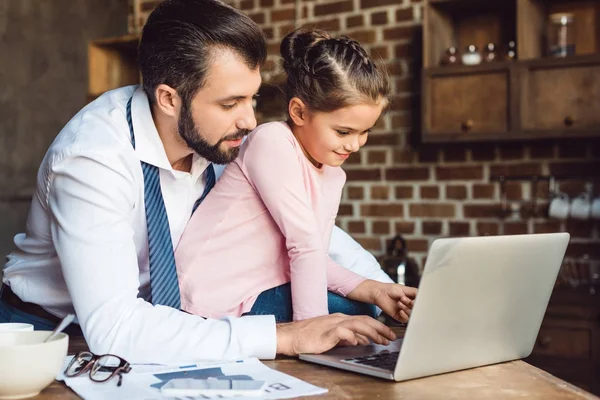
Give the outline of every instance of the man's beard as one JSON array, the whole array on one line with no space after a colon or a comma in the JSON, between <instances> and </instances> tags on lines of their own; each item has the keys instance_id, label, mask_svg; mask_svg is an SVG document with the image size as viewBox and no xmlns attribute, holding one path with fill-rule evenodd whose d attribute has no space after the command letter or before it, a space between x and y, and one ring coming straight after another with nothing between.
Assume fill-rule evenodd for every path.
<instances>
[{"instance_id":1,"label":"man's beard","mask_svg":"<svg viewBox=\"0 0 600 400\"><path fill-rule=\"evenodd\" d=\"M236 147L230 148L224 151L220 149L221 144L227 140L236 140L241 139L248 135L250 131L245 129L237 131L233 134L225 136L214 145L207 142L195 126L191 112L191 106L184 101L182 105L181 112L178 124L178 130L181 137L185 140L186 144L200 156L211 162L218 164L226 164L231 162L236 159L239 154L240 148Z\"/></svg>"}]
</instances>

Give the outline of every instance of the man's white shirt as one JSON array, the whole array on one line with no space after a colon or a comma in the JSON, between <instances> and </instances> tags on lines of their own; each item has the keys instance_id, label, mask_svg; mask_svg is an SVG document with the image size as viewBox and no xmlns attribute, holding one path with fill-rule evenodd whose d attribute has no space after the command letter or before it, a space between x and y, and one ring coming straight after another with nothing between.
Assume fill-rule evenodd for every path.
<instances>
[{"instance_id":1,"label":"man's white shirt","mask_svg":"<svg viewBox=\"0 0 600 400\"><path fill-rule=\"evenodd\" d=\"M201 195L205 185L203 172L210 163L195 154L190 173L172 169L153 121L147 97L140 87L130 86L108 92L84 108L64 127L50 147L39 169L36 188L25 232L15 236L16 250L8 256L3 279L22 300L40 305L59 318L75 310L91 352L117 354L133 362L156 362L170 364L203 359L229 359L243 357L274 358L276 349L276 331L274 316L257 316L217 320L205 319L164 306L154 306L142 299L149 291L148 243L144 203L144 183L140 160L159 167L161 186L174 249L191 214L194 203ZM342 230L334 228L329 252L336 262L368 278L391 282L375 259ZM132 94L132 111L136 148L131 145L125 107ZM215 166L217 178L223 170L223 166Z\"/></svg>"}]
</instances>

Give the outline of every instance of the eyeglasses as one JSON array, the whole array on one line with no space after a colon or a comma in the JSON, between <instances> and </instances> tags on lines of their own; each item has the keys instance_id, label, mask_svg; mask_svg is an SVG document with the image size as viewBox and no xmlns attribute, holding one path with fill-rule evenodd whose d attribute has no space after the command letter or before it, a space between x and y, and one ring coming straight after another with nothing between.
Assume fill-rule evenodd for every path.
<instances>
[{"instance_id":1,"label":"eyeglasses","mask_svg":"<svg viewBox=\"0 0 600 400\"><path fill-rule=\"evenodd\" d=\"M122 374L130 372L131 368L130 364L122 358L112 354L96 355L87 351L81 351L75 355L69 364L64 373L66 377L75 377L83 374L89 371L89 376L92 381L97 382L106 382L116 376L119 378L117 386L121 386L122 382Z\"/></svg>"}]
</instances>

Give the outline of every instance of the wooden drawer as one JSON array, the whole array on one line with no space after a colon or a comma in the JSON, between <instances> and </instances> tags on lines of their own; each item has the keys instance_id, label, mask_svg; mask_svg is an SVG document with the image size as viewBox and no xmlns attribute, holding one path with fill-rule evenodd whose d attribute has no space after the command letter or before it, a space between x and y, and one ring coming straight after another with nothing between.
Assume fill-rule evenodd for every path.
<instances>
[{"instance_id":1,"label":"wooden drawer","mask_svg":"<svg viewBox=\"0 0 600 400\"><path fill-rule=\"evenodd\" d=\"M554 356L566 358L583 359L592 359L592 332L588 329L573 329L547 326L543 326L540 331L532 354L548 356Z\"/></svg>"},{"instance_id":2,"label":"wooden drawer","mask_svg":"<svg viewBox=\"0 0 600 400\"><path fill-rule=\"evenodd\" d=\"M521 115L524 131L563 131L567 136L570 131L576 131L599 128L600 124L600 81L600 65L591 65L587 64L556 68L551 67L532 68L524 72L523 77L522 111Z\"/></svg>"},{"instance_id":3,"label":"wooden drawer","mask_svg":"<svg viewBox=\"0 0 600 400\"><path fill-rule=\"evenodd\" d=\"M426 128L428 135L456 133L476 136L480 134L498 133L507 132L509 125L508 120L509 116L508 105L509 84L508 71L483 72L475 74L450 76L435 76L429 77Z\"/></svg>"}]
</instances>

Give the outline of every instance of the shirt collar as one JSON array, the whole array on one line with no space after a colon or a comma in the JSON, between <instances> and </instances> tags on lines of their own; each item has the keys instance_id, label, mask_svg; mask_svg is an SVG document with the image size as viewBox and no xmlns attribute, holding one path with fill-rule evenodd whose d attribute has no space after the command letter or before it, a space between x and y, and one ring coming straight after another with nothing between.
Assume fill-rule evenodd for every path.
<instances>
[{"instance_id":1,"label":"shirt collar","mask_svg":"<svg viewBox=\"0 0 600 400\"><path fill-rule=\"evenodd\" d=\"M156 167L170 171L175 174L182 173L173 169L169 161L152 116L149 100L141 85L134 91L131 108L136 147L135 145L135 150L140 160ZM205 159L194 153L192 163L191 172L192 176L200 176L210 163Z\"/></svg>"}]
</instances>

